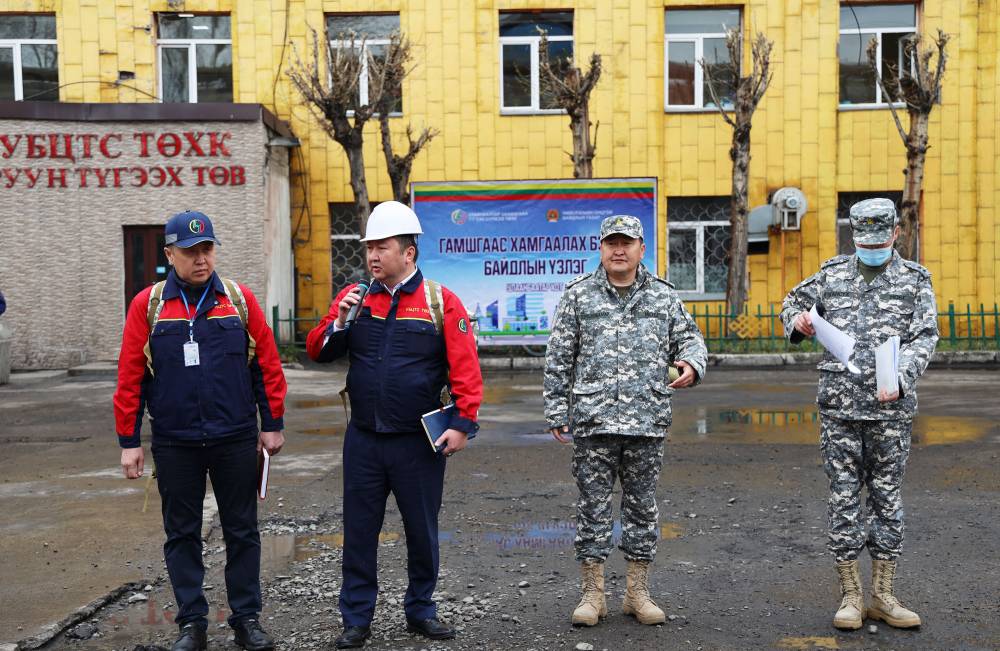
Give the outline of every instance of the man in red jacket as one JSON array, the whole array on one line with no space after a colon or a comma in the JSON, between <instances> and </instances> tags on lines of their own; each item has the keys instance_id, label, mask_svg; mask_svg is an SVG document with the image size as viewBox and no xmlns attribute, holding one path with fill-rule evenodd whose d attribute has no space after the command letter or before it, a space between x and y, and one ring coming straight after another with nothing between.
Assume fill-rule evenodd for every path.
<instances>
[{"instance_id":1,"label":"man in red jacket","mask_svg":"<svg viewBox=\"0 0 1000 651\"><path fill-rule=\"evenodd\" d=\"M358 284L340 290L323 320L307 337L307 352L314 361L328 362L348 354L350 362L347 380L352 412L344 443L344 536L343 579L339 601L345 629L336 641L337 648L360 648L369 635L377 594L377 547L388 495L393 492L402 517L407 541L409 587L403 600L408 630L436 640L453 638L456 631L437 619L433 595L438 573L438 515L442 500L446 458L466 447L468 438L475 435L482 396L482 381L476 345L465 308L454 293L424 278L416 265L418 250L415 236L423 232L414 211L399 202L382 202L371 214L366 228L367 262L374 280L364 297ZM440 395L446 385L455 404L449 427L435 442L440 452L430 446L419 417L442 406Z\"/></svg>"},{"instance_id":2,"label":"man in red jacket","mask_svg":"<svg viewBox=\"0 0 1000 651\"><path fill-rule=\"evenodd\" d=\"M164 556L178 607L176 620L181 632L171 651L194 651L207 649L208 604L202 590L203 576L201 529L207 475L211 478L226 543L226 585L231 615L229 619L237 645L252 651L273 650L275 641L260 627L261 594L259 577L260 547L256 508L257 456L263 446L272 456L281 450L286 385L273 335L253 294L247 287L221 278L214 272L217 242L210 219L200 212L184 212L173 216L166 225L166 255L172 267L166 280L140 292L131 303L126 320L118 366L118 386L113 400L123 472L129 480L142 476L145 461L139 435L144 409L149 410L154 458L165 532Z\"/></svg>"}]
</instances>

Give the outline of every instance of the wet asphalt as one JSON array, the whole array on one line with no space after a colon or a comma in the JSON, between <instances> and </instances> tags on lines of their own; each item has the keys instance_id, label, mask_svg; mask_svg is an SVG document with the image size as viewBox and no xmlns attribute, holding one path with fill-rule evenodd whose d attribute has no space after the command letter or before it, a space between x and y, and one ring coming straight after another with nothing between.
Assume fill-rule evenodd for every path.
<instances>
[{"instance_id":1,"label":"wet asphalt","mask_svg":"<svg viewBox=\"0 0 1000 651\"><path fill-rule=\"evenodd\" d=\"M480 436L449 462L441 527L441 578L438 589L442 617L462 627L456 641L433 643L405 634L400 604L405 584L405 539L396 505L390 500L379 554L383 585L371 649L575 649L580 642L601 649L1000 649L1000 469L1000 371L931 369L920 384L920 410L904 487L908 531L897 584L902 601L921 615L925 624L916 631L898 631L878 622L877 631L838 632L829 625L839 600L833 561L825 549L826 480L820 465L814 370L711 369L704 385L675 394L675 420L659 487L661 539L652 582L652 594L670 618L664 626L644 627L620 613L625 564L617 551L608 563L609 617L594 629L574 629L568 619L579 597L577 565L573 557L575 483L570 474L570 450L543 432L540 373L488 375ZM0 543L0 646L25 640L46 649L125 649L172 642L174 605L162 561L163 538L156 487L121 478L111 410L113 377L23 377L0 390ZM341 628L336 606L341 541L341 446L346 417L337 392L343 385L343 368L290 370L286 449L273 462L270 496L260 506L265 607L261 620L286 649L326 649ZM227 626L221 533L211 499L206 501L206 590L212 606L211 649L235 649ZM83 624L70 632L51 636L52 627L77 619ZM101 605L93 616L66 618L85 604Z\"/></svg>"}]
</instances>

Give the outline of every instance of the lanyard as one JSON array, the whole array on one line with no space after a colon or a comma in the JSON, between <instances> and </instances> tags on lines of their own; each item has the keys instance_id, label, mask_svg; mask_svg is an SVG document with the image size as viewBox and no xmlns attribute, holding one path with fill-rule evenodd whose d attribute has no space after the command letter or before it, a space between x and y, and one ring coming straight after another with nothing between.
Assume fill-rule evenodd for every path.
<instances>
[{"instance_id":1,"label":"lanyard","mask_svg":"<svg viewBox=\"0 0 1000 651\"><path fill-rule=\"evenodd\" d=\"M180 294L185 307L185 311L189 322L189 341L194 341L193 336L193 328L195 319L202 304L212 286L212 282L210 280L196 306L194 314L191 314L188 302L183 288L181 288Z\"/></svg>"}]
</instances>

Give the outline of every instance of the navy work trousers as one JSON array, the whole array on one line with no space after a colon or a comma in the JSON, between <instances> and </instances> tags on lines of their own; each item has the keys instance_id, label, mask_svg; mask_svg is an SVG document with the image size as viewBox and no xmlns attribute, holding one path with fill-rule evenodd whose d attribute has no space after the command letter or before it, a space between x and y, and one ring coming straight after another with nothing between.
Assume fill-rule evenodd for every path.
<instances>
[{"instance_id":1,"label":"navy work trousers","mask_svg":"<svg viewBox=\"0 0 1000 651\"><path fill-rule=\"evenodd\" d=\"M231 613L229 623L258 616L261 608L260 571L260 541L257 519L257 462L256 439L242 437L238 440L201 446L157 444L154 437L153 448L166 539L164 554L178 609L175 621L181 626L191 621L207 627L208 604L202 589L204 574L201 533L203 506L206 489L206 476L210 477L218 506L226 549L225 581Z\"/></svg>"},{"instance_id":2,"label":"navy work trousers","mask_svg":"<svg viewBox=\"0 0 1000 651\"><path fill-rule=\"evenodd\" d=\"M407 547L409 585L404 598L404 613L410 621L437 617L432 596L436 585L439 564L438 515L441 507L446 463L444 456L433 451L424 432L376 434L349 424L345 437L343 458L344 492L344 537L343 576L339 605L345 626L369 626L373 617L378 589L377 578L377 552L388 496L393 493L402 517Z\"/></svg>"}]
</instances>

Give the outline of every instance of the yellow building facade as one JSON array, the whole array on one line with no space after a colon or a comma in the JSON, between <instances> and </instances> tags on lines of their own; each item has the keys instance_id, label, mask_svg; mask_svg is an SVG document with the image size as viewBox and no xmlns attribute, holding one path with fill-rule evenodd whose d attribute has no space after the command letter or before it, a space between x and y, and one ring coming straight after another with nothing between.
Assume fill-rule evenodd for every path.
<instances>
[{"instance_id":1,"label":"yellow building facade","mask_svg":"<svg viewBox=\"0 0 1000 651\"><path fill-rule=\"evenodd\" d=\"M751 306L779 303L786 291L837 252L837 205L847 193L900 191L903 187L904 149L887 107L843 106L840 84L841 3L831 0L748 0L744 3L679 0L0 0L0 11L54 13L57 25L59 102L153 102L160 96L156 24L157 12L220 13L231 18L233 102L262 104L289 123L302 145L293 158L292 208L299 316L325 311L331 296L331 204L352 201L343 149L326 135L290 83L286 73L297 57L307 57L313 28L323 35L327 15L342 13L394 13L413 44L414 69L403 85L404 112L392 122L400 138L406 123L437 128L441 133L415 161L411 182L571 178L569 121L561 114L508 114L502 110L500 19L505 12L572 11L573 55L580 66L596 51L604 58L604 73L592 97L591 118L598 123L595 177L658 177L659 273L667 273L668 212L675 198L727 196L730 188L729 128L714 109L675 110L667 106L667 31L673 9L736 8L744 32L762 31L774 43L772 84L753 119L750 206L763 206L778 187L800 187L809 203L800 231L772 232L767 246L750 256ZM916 30L928 36L940 28L952 36L941 104L932 114L922 209L921 262L931 269L940 306L994 305L998 289L1000 174L997 162L1000 10L997 0L927 0L915 4ZM365 151L369 192L374 202L392 198L375 122L366 131Z\"/></svg>"}]
</instances>

